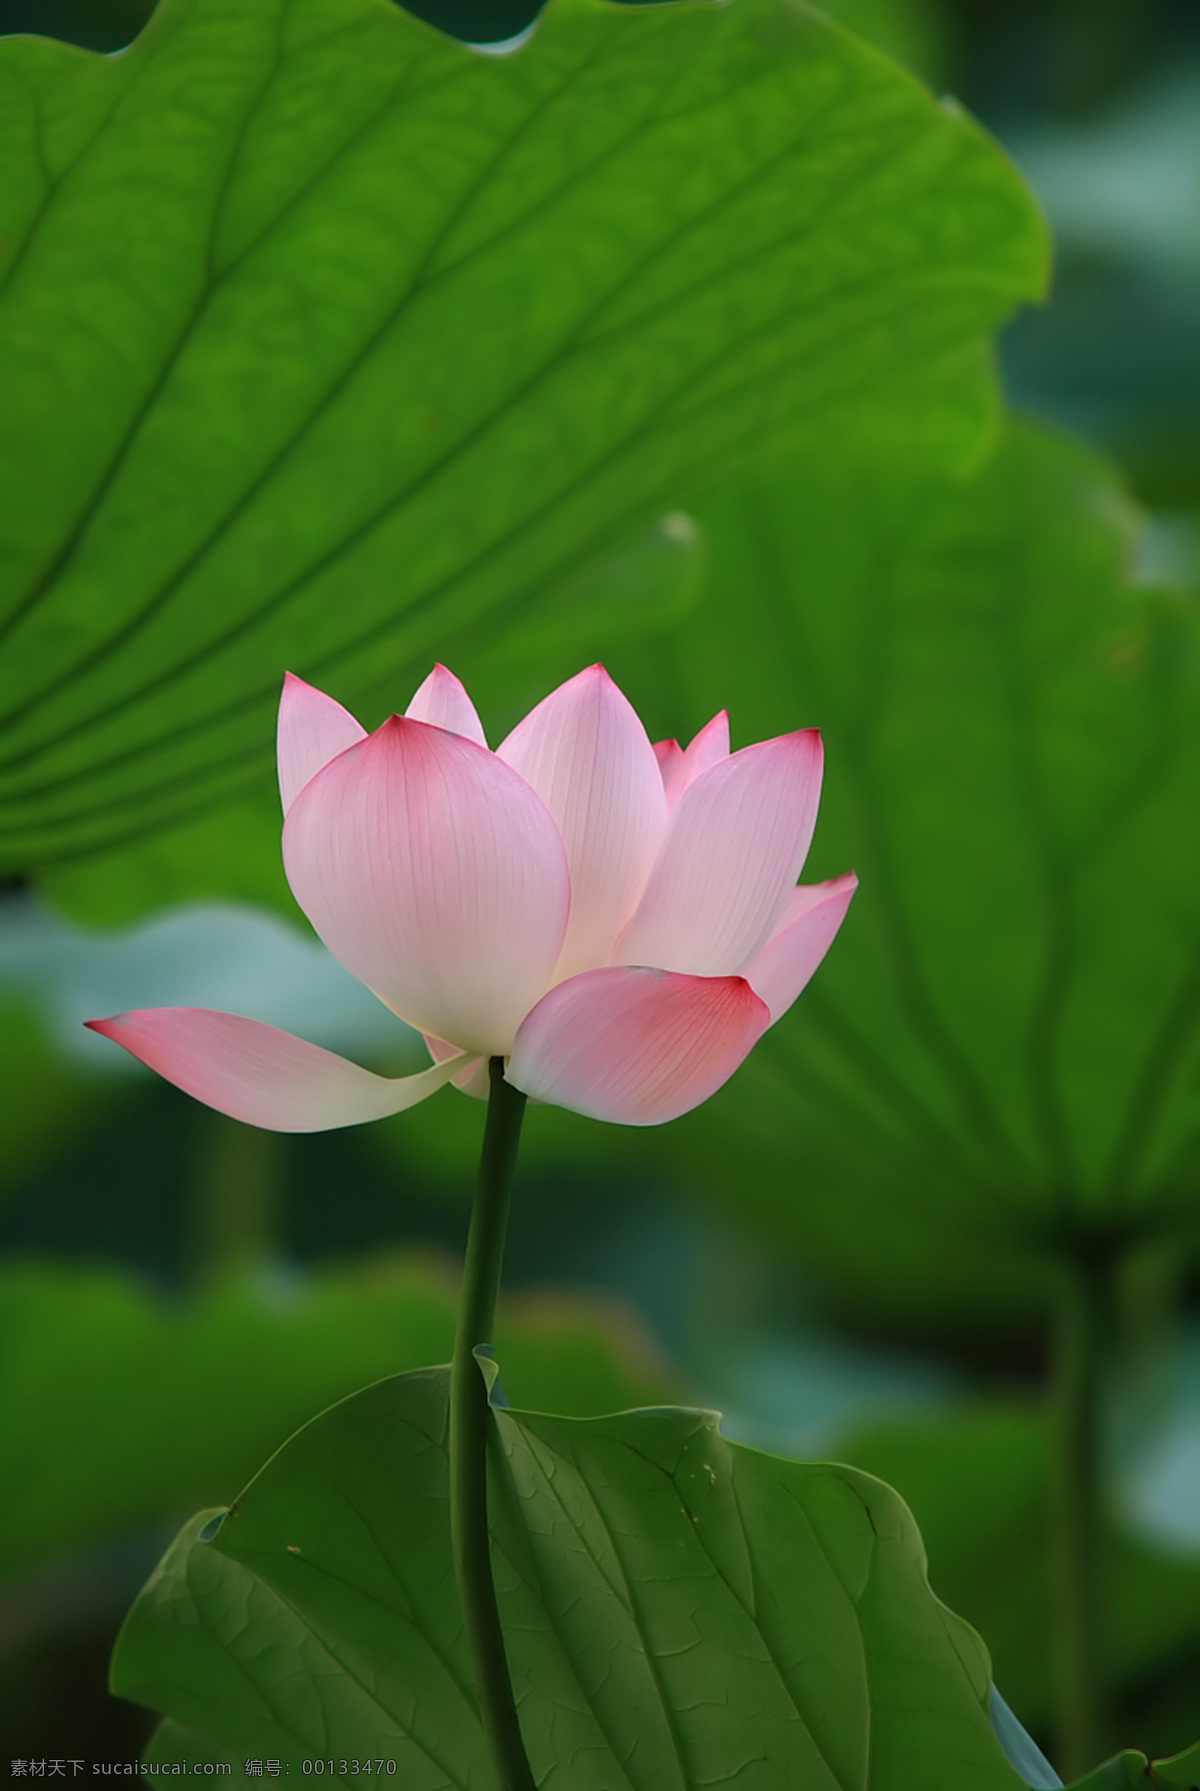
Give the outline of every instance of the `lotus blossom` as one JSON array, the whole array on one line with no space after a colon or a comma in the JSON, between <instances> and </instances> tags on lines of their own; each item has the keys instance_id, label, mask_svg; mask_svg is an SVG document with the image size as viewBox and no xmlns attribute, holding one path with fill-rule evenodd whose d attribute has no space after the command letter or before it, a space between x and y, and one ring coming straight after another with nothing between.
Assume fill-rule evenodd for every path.
<instances>
[{"instance_id":1,"label":"lotus blossom","mask_svg":"<svg viewBox=\"0 0 1200 1791\"><path fill-rule=\"evenodd\" d=\"M797 887L816 821L824 756L819 733L807 729L730 752L728 715L719 713L684 750L673 739L653 746L632 706L600 665L579 673L534 708L493 753L464 685L439 664L407 707L369 735L342 705L289 673L282 693L277 740L285 871L299 905L331 952L403 1020L423 1033L434 1063L409 1077L388 1079L283 1031L248 1018L201 1009L150 1009L88 1023L193 1096L236 1119L277 1131L313 1132L376 1119L413 1106L450 1080L470 1093L486 1093L488 1058L503 1057L507 1080L532 1098L613 1122L644 1126L671 1120L701 1103L727 1081L763 1033L792 1005L828 950L857 887L854 875Z\"/></svg>"}]
</instances>

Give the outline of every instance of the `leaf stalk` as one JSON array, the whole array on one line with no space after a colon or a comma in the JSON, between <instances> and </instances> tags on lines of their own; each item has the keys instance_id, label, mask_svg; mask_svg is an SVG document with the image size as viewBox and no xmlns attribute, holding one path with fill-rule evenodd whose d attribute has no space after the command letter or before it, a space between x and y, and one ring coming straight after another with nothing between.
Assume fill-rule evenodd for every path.
<instances>
[{"instance_id":1,"label":"leaf stalk","mask_svg":"<svg viewBox=\"0 0 1200 1791\"><path fill-rule=\"evenodd\" d=\"M1113 1265L1106 1252L1077 1250L1066 1259L1052 1345L1052 1382L1054 1453L1052 1551L1058 1638L1056 1727L1060 1769L1068 1782L1085 1775L1101 1758L1105 1717L1106 1662L1103 1578L1104 1550L1100 1416L1107 1326L1110 1319Z\"/></svg>"}]
</instances>

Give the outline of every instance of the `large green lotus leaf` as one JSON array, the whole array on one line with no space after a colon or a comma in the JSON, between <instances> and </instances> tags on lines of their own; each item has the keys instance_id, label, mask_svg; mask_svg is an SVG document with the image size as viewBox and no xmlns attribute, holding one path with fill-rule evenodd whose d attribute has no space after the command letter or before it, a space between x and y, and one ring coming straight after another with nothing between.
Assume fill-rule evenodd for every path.
<instances>
[{"instance_id":1,"label":"large green lotus leaf","mask_svg":"<svg viewBox=\"0 0 1200 1791\"><path fill-rule=\"evenodd\" d=\"M292 1283L261 1276L232 1277L195 1296L171 1302L113 1271L14 1262L0 1276L0 1330L6 1370L0 1390L0 1438L8 1493L0 1552L0 1579L10 1579L56 1557L115 1538L147 1523L172 1523L198 1503L228 1500L255 1466L316 1409L377 1377L451 1355L457 1286L449 1267L402 1256L321 1273ZM518 1298L505 1303L500 1330L515 1393L544 1409L585 1415L678 1393L678 1385L634 1327L596 1302Z\"/></svg>"},{"instance_id":2,"label":"large green lotus leaf","mask_svg":"<svg viewBox=\"0 0 1200 1791\"><path fill-rule=\"evenodd\" d=\"M820 9L905 65L928 77L934 59L929 48L940 44L942 22L934 16L930 0L828 0ZM525 28L540 9L538 0L419 0L405 9L469 43L499 43ZM56 18L40 27L70 40L105 49L122 49L135 35L153 11L153 0L78 0L67 18Z\"/></svg>"},{"instance_id":3,"label":"large green lotus leaf","mask_svg":"<svg viewBox=\"0 0 1200 1791\"><path fill-rule=\"evenodd\" d=\"M598 645L667 626L688 613L703 579L703 547L696 525L677 511L581 562L554 585L510 642L494 642L484 658L485 676L475 687L493 743L497 743L551 687L597 657ZM46 869L39 878L39 891L59 909L85 925L121 925L173 903L216 898L237 899L274 907L305 926L282 872L279 790L271 786L116 846ZM418 679L397 673L384 697L387 709L403 710Z\"/></svg>"},{"instance_id":4,"label":"large green lotus leaf","mask_svg":"<svg viewBox=\"0 0 1200 1791\"><path fill-rule=\"evenodd\" d=\"M668 1408L586 1420L566 1420L500 1408L491 1491L497 1587L532 1774L544 1791L661 1791L735 1782L751 1791L1017 1790L989 1721L987 1656L977 1637L930 1594L919 1536L905 1507L886 1486L850 1468L794 1464L727 1443L713 1414ZM134 1607L116 1647L113 1688L171 1719L155 1756L230 1758L386 1757L404 1787L490 1787L450 1559L446 1472L447 1370L432 1370L383 1382L315 1419L262 1470L215 1529L209 1512L187 1526Z\"/></svg>"},{"instance_id":5,"label":"large green lotus leaf","mask_svg":"<svg viewBox=\"0 0 1200 1791\"><path fill-rule=\"evenodd\" d=\"M997 1683L1026 1723L1044 1730L1052 1723L1054 1695L1052 1569L1050 1537L1051 1439L1045 1412L1015 1399L1005 1405L966 1405L930 1418L873 1425L839 1441L838 1455L893 1484L915 1514L928 1553L931 1577L940 1594L986 1637ZM1106 1648L1114 1706L1134 1700L1141 1688L1165 1681L1200 1650L1200 1560L1161 1547L1136 1534L1114 1514L1110 1523L1106 1585ZM1183 1716L1193 1734L1198 1712L1194 1707ZM1172 1745L1171 1734L1158 1735L1158 1746ZM1136 1738L1149 1745L1156 1737L1140 1733Z\"/></svg>"},{"instance_id":6,"label":"large green lotus leaf","mask_svg":"<svg viewBox=\"0 0 1200 1791\"><path fill-rule=\"evenodd\" d=\"M1029 1309L1048 1291L1041 1269L1063 1228L1135 1235L1195 1225L1200 1119L1200 638L1194 601L1131 583L1128 569L1137 523L1113 470L1084 446L1016 421L974 475L934 482L893 467L861 473L808 456L705 507L711 589L690 626L661 641L656 658L613 663L661 731L686 730L729 706L737 743L816 722L828 751L821 820L806 880L856 868L862 884L844 929L812 986L717 1099L662 1135L661 1143L824 1276L825 1286L875 1318L904 1310L935 1326L940 1312L985 1322L989 1311Z\"/></svg>"},{"instance_id":7,"label":"large green lotus leaf","mask_svg":"<svg viewBox=\"0 0 1200 1791\"><path fill-rule=\"evenodd\" d=\"M518 54L485 57L378 0L166 0L127 54L103 58L30 37L0 47L2 445L4 622L0 663L0 862L23 869L106 847L268 781L274 704L285 665L330 686L376 722L435 657L518 620L569 569L745 457L790 440L909 442L909 452L962 458L992 414L986 336L1044 278L1044 234L1030 194L1010 164L967 119L828 22L782 0L647 9L563 0Z\"/></svg>"},{"instance_id":8,"label":"large green lotus leaf","mask_svg":"<svg viewBox=\"0 0 1200 1791\"><path fill-rule=\"evenodd\" d=\"M282 820L277 791L266 787L187 817L181 824L151 829L134 839L51 867L37 879L38 893L54 909L81 926L105 928L126 926L171 906L194 901L237 901L273 909L305 926L284 875L281 851Z\"/></svg>"}]
</instances>

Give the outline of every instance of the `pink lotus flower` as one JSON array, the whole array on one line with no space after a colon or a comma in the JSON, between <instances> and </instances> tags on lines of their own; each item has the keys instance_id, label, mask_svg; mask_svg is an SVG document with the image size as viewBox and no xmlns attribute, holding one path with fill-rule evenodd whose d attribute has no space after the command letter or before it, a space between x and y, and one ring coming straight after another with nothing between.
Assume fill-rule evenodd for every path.
<instances>
[{"instance_id":1,"label":"pink lotus flower","mask_svg":"<svg viewBox=\"0 0 1200 1791\"><path fill-rule=\"evenodd\" d=\"M404 1079L385 1079L319 1047L251 1019L200 1009L147 1009L89 1023L196 1098L233 1117L271 1130L309 1132L371 1120L412 1106L450 1079L470 1092L485 1091L489 1056L505 1057L507 1079L530 1097L620 1124L664 1123L704 1101L730 1077L765 1030L791 1006L831 945L857 884L853 874L817 886L795 886L815 825L824 756L819 733L805 730L730 752L728 716L718 714L684 751L674 740L653 746L631 705L599 665L554 690L492 753L463 684L438 665L408 707L369 736L340 704L289 674L281 700L278 740L285 870L298 903L333 954L404 1020L424 1033L434 1065Z\"/></svg>"}]
</instances>

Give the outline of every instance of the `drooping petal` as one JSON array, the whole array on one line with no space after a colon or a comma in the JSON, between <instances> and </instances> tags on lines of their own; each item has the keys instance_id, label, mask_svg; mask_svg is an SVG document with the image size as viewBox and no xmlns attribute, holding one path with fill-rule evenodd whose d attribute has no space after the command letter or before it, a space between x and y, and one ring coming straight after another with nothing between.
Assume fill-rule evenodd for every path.
<instances>
[{"instance_id":1,"label":"drooping petal","mask_svg":"<svg viewBox=\"0 0 1200 1791\"><path fill-rule=\"evenodd\" d=\"M366 731L340 703L288 672L281 697L277 735L278 773L285 817L300 792L316 773L340 753L366 736Z\"/></svg>"},{"instance_id":2,"label":"drooping petal","mask_svg":"<svg viewBox=\"0 0 1200 1791\"><path fill-rule=\"evenodd\" d=\"M634 709L602 667L597 664L566 682L529 713L496 751L536 790L559 825L571 874L571 914L556 980L608 962L617 934L634 910L661 843L667 820L667 803L653 747Z\"/></svg>"},{"instance_id":3,"label":"drooping petal","mask_svg":"<svg viewBox=\"0 0 1200 1791\"><path fill-rule=\"evenodd\" d=\"M464 1067L452 1076L451 1081L456 1088L473 1098L487 1101L490 1096L490 1080L489 1061L486 1057L466 1058ZM456 1047L431 1035L424 1035L426 1045L435 1063L441 1063L451 1057L460 1056Z\"/></svg>"},{"instance_id":4,"label":"drooping petal","mask_svg":"<svg viewBox=\"0 0 1200 1791\"><path fill-rule=\"evenodd\" d=\"M618 943L616 957L620 963L648 965L701 976L739 975L768 939L799 874L812 837L819 799L823 756L819 733L808 730L752 745L708 767L687 786L671 814L664 843L637 910Z\"/></svg>"},{"instance_id":5,"label":"drooping petal","mask_svg":"<svg viewBox=\"0 0 1200 1791\"><path fill-rule=\"evenodd\" d=\"M741 977L701 978L642 968L611 967L583 973L556 986L531 1012L518 1032L506 1078L533 1098L603 1120L630 1125L657 1125L683 1114L710 1097L732 1075L770 1022L768 1008Z\"/></svg>"},{"instance_id":6,"label":"drooping petal","mask_svg":"<svg viewBox=\"0 0 1200 1791\"><path fill-rule=\"evenodd\" d=\"M770 1010L773 1025L795 1001L824 958L843 921L857 887L857 877L852 873L821 884L799 886L793 891L771 937L745 970L745 977Z\"/></svg>"},{"instance_id":7,"label":"drooping petal","mask_svg":"<svg viewBox=\"0 0 1200 1791\"><path fill-rule=\"evenodd\" d=\"M462 1055L400 1079L383 1078L337 1055L271 1026L234 1015L198 1008L166 1008L134 1011L85 1024L119 1044L192 1097L242 1122L279 1132L314 1132L357 1124L402 1111L425 1099L469 1064Z\"/></svg>"},{"instance_id":8,"label":"drooping petal","mask_svg":"<svg viewBox=\"0 0 1200 1791\"><path fill-rule=\"evenodd\" d=\"M475 707L460 680L439 662L419 687L406 711L406 716L460 735L486 748L486 737Z\"/></svg>"},{"instance_id":9,"label":"drooping petal","mask_svg":"<svg viewBox=\"0 0 1200 1791\"><path fill-rule=\"evenodd\" d=\"M541 800L518 774L471 740L418 721L394 716L366 740L331 763L311 781L294 804L283 830L284 863L293 892L317 932L338 959L411 1025L477 1055L507 1054L521 1019L548 988L566 929L571 887L558 828Z\"/></svg>"}]
</instances>

